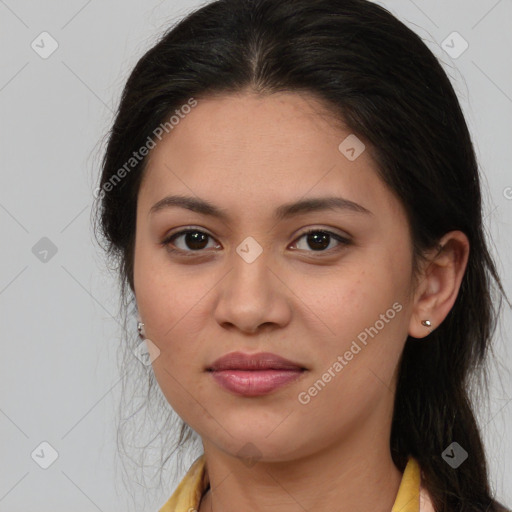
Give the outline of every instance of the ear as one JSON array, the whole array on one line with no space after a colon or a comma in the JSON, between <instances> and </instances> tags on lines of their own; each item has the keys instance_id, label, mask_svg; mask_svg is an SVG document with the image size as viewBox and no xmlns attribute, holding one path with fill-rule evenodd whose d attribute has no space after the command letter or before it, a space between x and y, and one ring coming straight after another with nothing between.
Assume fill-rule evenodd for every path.
<instances>
[{"instance_id":1,"label":"ear","mask_svg":"<svg viewBox=\"0 0 512 512\"><path fill-rule=\"evenodd\" d=\"M442 323L455 303L466 268L469 255L470 245L467 236L461 231L451 231L441 238L438 246L427 255L427 260L422 269L414 295L412 313L408 333L411 337L422 338L426 336ZM429 327L422 325L422 320L428 320L432 323Z\"/></svg>"}]
</instances>

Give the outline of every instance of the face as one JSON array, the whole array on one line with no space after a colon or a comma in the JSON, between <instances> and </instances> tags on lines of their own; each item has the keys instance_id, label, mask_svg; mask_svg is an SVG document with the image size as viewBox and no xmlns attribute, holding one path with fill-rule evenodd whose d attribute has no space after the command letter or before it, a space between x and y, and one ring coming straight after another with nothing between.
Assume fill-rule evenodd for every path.
<instances>
[{"instance_id":1,"label":"face","mask_svg":"<svg viewBox=\"0 0 512 512\"><path fill-rule=\"evenodd\" d=\"M152 150L138 196L134 272L135 295L147 338L161 351L152 364L157 381L171 406L206 442L234 455L251 442L263 459L277 461L307 455L341 441L357 428L371 435L382 435L382 424L391 421L394 375L407 335L410 313L412 250L407 218L399 201L378 177L368 146L357 156L362 147L349 131L336 126L314 98L296 93L275 94L263 98L247 93L201 100ZM257 395L241 394L223 387L207 368L218 358L233 351L248 353L271 352L294 362L306 369L282 385ZM152 211L152 207L166 197L177 195L208 202L225 216L219 217L172 203ZM287 204L328 197L346 200L339 207L284 210Z\"/></svg>"}]
</instances>

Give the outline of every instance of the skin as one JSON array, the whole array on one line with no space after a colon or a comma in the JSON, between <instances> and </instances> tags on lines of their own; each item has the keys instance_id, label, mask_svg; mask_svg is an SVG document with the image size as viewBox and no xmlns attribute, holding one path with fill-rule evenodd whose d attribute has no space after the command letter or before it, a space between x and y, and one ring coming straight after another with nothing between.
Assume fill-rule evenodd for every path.
<instances>
[{"instance_id":1,"label":"skin","mask_svg":"<svg viewBox=\"0 0 512 512\"><path fill-rule=\"evenodd\" d=\"M456 298L468 258L469 242L459 230L448 233L440 240L444 250L430 252L415 283L412 274L412 248L407 217L399 200L378 176L369 146L354 162L347 159L337 147L352 132L336 124L312 95L283 93L262 97L246 92L198 100L198 104L151 152L138 197L134 272L135 294L146 336L161 352L152 363L156 378L170 405L202 438L211 488L202 499L199 512L267 511L279 507L280 512L311 510L362 511L391 511L402 476L392 461L389 444L397 366L408 334L421 339L430 333L420 320L429 319L434 329L445 319ZM236 350L252 353L270 351L307 367L300 379L261 397L239 397L220 387L204 369L218 357ZM367 327L373 326L395 302L403 307L346 365L307 404L299 403L298 394L308 390ZM373 213L365 214L347 210L309 212L278 222L271 216L278 206L301 199L334 195L354 201ZM204 199L224 209L230 218L226 222L175 206L149 215L150 207L171 193ZM174 240L174 248L194 254L189 258L171 253L160 243L169 235L191 226L209 235L199 253L184 235ZM348 246L328 238L321 250L316 250L303 234L307 227L330 231L352 240ZM250 235L264 251L250 264L236 252L236 248ZM256 451L255 464L250 464L237 453L247 451L250 442Z\"/></svg>"}]
</instances>

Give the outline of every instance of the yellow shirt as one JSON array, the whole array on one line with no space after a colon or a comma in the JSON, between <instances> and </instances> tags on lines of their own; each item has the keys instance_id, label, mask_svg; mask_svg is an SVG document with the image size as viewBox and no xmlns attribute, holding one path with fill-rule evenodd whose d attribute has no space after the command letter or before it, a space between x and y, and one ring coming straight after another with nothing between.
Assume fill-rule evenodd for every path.
<instances>
[{"instance_id":1,"label":"yellow shirt","mask_svg":"<svg viewBox=\"0 0 512 512\"><path fill-rule=\"evenodd\" d=\"M197 512L202 497L209 486L209 478L205 468L205 459L203 454L195 460L186 474L170 498L158 512ZM421 470L415 458L409 458L391 512L435 512L428 494L421 484Z\"/></svg>"}]
</instances>

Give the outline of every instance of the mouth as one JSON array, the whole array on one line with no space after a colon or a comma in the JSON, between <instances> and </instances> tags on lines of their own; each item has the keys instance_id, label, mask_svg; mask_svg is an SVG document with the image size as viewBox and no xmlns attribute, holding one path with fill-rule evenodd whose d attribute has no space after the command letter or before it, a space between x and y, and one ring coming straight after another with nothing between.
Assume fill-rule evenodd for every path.
<instances>
[{"instance_id":1,"label":"mouth","mask_svg":"<svg viewBox=\"0 0 512 512\"><path fill-rule=\"evenodd\" d=\"M228 370L251 371L280 370L289 370L293 371L304 370L308 370L303 365L274 354L266 352L264 353L248 354L240 352L233 352L223 356L206 368L207 371L219 371Z\"/></svg>"},{"instance_id":2,"label":"mouth","mask_svg":"<svg viewBox=\"0 0 512 512\"><path fill-rule=\"evenodd\" d=\"M242 396L251 397L266 395L286 385L298 380L309 370L300 364L270 353L246 354L239 352L235 352L226 355L216 361L206 369L212 376L216 383L229 392Z\"/></svg>"}]
</instances>

